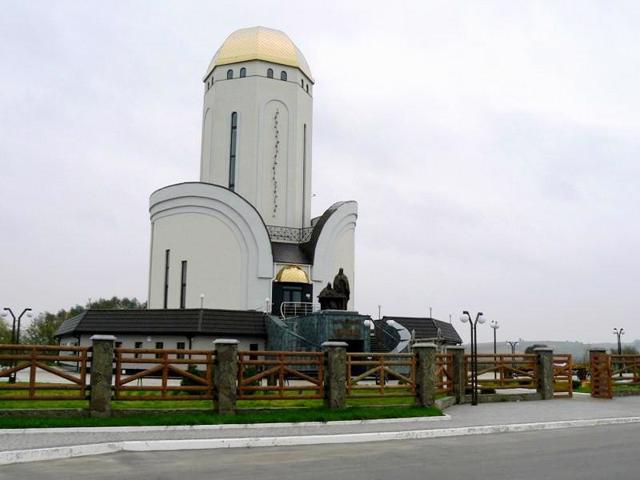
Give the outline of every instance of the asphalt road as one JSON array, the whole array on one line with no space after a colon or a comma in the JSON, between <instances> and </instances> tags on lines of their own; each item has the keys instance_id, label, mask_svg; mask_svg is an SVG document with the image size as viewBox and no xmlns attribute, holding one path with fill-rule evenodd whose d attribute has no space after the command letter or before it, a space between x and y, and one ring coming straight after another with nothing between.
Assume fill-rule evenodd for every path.
<instances>
[{"instance_id":1,"label":"asphalt road","mask_svg":"<svg viewBox=\"0 0 640 480\"><path fill-rule=\"evenodd\" d=\"M549 479L559 480L574 479L640 479L640 424L506 434L499 434L406 441L357 444L199 451L127 453L4 466L0 468L0 480L81 479L101 480L112 479L203 480L220 479L280 480L289 479L365 480L388 479L396 480L437 478L442 479L524 479L528 480Z\"/></svg>"}]
</instances>

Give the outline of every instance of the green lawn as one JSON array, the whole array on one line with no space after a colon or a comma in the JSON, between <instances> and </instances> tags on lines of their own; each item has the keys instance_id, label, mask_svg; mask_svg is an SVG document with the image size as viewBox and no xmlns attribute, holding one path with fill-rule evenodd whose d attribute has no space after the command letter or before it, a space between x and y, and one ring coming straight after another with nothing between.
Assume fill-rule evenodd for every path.
<instances>
[{"instance_id":1,"label":"green lawn","mask_svg":"<svg viewBox=\"0 0 640 480\"><path fill-rule=\"evenodd\" d=\"M388 418L399 418L433 416L443 415L441 411L434 407L427 408L402 406L386 406L384 407L352 407L341 410L330 410L322 407L303 409L287 409L267 411L241 412L235 415L220 415L213 413L157 413L128 415L119 417L100 418L84 417L56 418L48 418L28 417L24 418L8 417L0 417L0 428L31 428L56 427L111 426L143 426L166 425L195 425L249 423L304 422L310 421L323 422L341 420L358 420Z\"/></svg>"},{"instance_id":2,"label":"green lawn","mask_svg":"<svg viewBox=\"0 0 640 480\"><path fill-rule=\"evenodd\" d=\"M613 391L621 393L630 392L636 392L640 393L640 385L626 384L616 384L614 383L613 387ZM581 387L575 390L576 392L587 393L591 393L591 383L583 383Z\"/></svg>"},{"instance_id":3,"label":"green lawn","mask_svg":"<svg viewBox=\"0 0 640 480\"><path fill-rule=\"evenodd\" d=\"M251 399L237 401L238 408L316 408L322 406L323 401L319 399L297 399L295 395L316 393L312 391L299 390L301 391L289 391L288 395L292 398L272 400L261 399L261 392L256 392ZM129 401L117 400L112 401L112 408L117 410L130 409L207 409L212 408L213 402L209 400L179 400L169 399L167 400L133 400ZM2 396L15 395L15 391L4 390L0 389L0 409L53 409L68 408L77 409L88 408L88 401L78 400L2 400ZM413 396L399 397L386 397L381 395L370 398L360 398L367 392L355 390L353 395L348 398L347 406L381 406L390 405L409 406L414 404L415 400ZM77 392L62 390L48 390L41 393L59 396L77 396ZM152 395L154 392L130 392L129 395L133 398L142 395ZM181 396L179 392L170 397L176 397Z\"/></svg>"}]
</instances>

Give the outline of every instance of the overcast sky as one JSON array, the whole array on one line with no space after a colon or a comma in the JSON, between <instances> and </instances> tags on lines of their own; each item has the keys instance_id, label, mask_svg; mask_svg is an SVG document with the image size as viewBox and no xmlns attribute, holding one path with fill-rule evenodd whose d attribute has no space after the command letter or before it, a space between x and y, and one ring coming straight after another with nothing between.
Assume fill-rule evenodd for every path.
<instances>
[{"instance_id":1,"label":"overcast sky","mask_svg":"<svg viewBox=\"0 0 640 480\"><path fill-rule=\"evenodd\" d=\"M637 315L640 293L639 157L640 149L640 3L636 1L418 1L216 2L49 2L2 2L0 29L0 305L51 311L102 296L134 296L146 300L150 235L147 198L152 191L167 184L199 179L203 75L214 53L232 30L259 24L285 31L305 54L314 75L313 213L317 215L337 200L356 199L359 203L356 249L355 297L357 310L377 316L378 304L386 315L425 316L432 306L434 317L448 320L450 313L465 340L469 332L457 319L464 308L501 322L498 338L612 340L612 327L626 327L628 340L640 337ZM493 338L486 325L478 335L481 342Z\"/></svg>"}]
</instances>

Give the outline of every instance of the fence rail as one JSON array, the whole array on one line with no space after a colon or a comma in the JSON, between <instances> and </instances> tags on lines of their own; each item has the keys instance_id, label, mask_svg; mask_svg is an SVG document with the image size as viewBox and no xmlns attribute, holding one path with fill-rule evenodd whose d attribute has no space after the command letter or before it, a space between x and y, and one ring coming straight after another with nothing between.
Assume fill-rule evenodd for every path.
<instances>
[{"instance_id":1,"label":"fence rail","mask_svg":"<svg viewBox=\"0 0 640 480\"><path fill-rule=\"evenodd\" d=\"M478 354L478 384L481 388L510 389L518 388L533 389L537 389L537 354ZM471 386L471 380L470 355L465 355L465 366L467 374L467 386Z\"/></svg>"},{"instance_id":2,"label":"fence rail","mask_svg":"<svg viewBox=\"0 0 640 480\"><path fill-rule=\"evenodd\" d=\"M565 394L569 397L573 397L573 368L572 355L568 354L565 355L553 354L553 378L554 392L558 397L558 394Z\"/></svg>"},{"instance_id":3,"label":"fence rail","mask_svg":"<svg viewBox=\"0 0 640 480\"><path fill-rule=\"evenodd\" d=\"M438 394L444 394L448 395L452 394L454 389L453 386L454 377L453 370L453 354L436 354L436 390Z\"/></svg>"},{"instance_id":4,"label":"fence rail","mask_svg":"<svg viewBox=\"0 0 640 480\"><path fill-rule=\"evenodd\" d=\"M614 384L636 385L640 384L640 355L621 355L613 354L610 356L611 360L611 377Z\"/></svg>"},{"instance_id":5,"label":"fence rail","mask_svg":"<svg viewBox=\"0 0 640 480\"><path fill-rule=\"evenodd\" d=\"M322 352L247 351L238 351L238 399L270 400L299 399L322 399L324 395L324 357Z\"/></svg>"},{"instance_id":6,"label":"fence rail","mask_svg":"<svg viewBox=\"0 0 640 480\"><path fill-rule=\"evenodd\" d=\"M214 357L214 352L206 350L162 349L140 349L116 348L114 352L115 358L115 373L114 396L115 400L129 400L133 401L152 400L200 400L213 398L213 378L212 373ZM128 375L123 373L128 365L140 365L148 368L134 374Z\"/></svg>"},{"instance_id":7,"label":"fence rail","mask_svg":"<svg viewBox=\"0 0 640 480\"><path fill-rule=\"evenodd\" d=\"M416 396L416 362L415 355L407 353L351 353L347 354L347 396L360 398L393 397L399 397Z\"/></svg>"},{"instance_id":8,"label":"fence rail","mask_svg":"<svg viewBox=\"0 0 640 480\"><path fill-rule=\"evenodd\" d=\"M0 382L1 400L86 400L88 391L87 382L88 354L90 349L86 347L30 345L0 345L0 378L10 379L22 370L29 369L29 382ZM64 380L68 383L37 382L41 372L46 372L56 378ZM66 371L59 367L60 362L66 362L74 365L76 372ZM5 395L3 391L26 391L26 395ZM43 393L51 391L62 391L70 393Z\"/></svg>"}]
</instances>

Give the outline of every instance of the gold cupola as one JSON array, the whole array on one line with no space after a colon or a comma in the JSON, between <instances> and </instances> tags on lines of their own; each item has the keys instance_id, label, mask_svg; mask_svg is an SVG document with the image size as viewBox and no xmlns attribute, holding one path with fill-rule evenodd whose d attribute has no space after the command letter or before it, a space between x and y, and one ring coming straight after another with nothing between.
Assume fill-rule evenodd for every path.
<instances>
[{"instance_id":1,"label":"gold cupola","mask_svg":"<svg viewBox=\"0 0 640 480\"><path fill-rule=\"evenodd\" d=\"M205 77L206 79L215 67L253 60L260 60L298 68L313 82L311 72L306 60L301 52L284 32L277 30L258 26L249 28L240 29L230 34L215 54L207 70Z\"/></svg>"},{"instance_id":2,"label":"gold cupola","mask_svg":"<svg viewBox=\"0 0 640 480\"><path fill-rule=\"evenodd\" d=\"M276 282L301 283L310 284L309 279L307 273L300 267L296 265L287 265L279 270L275 278Z\"/></svg>"}]
</instances>

